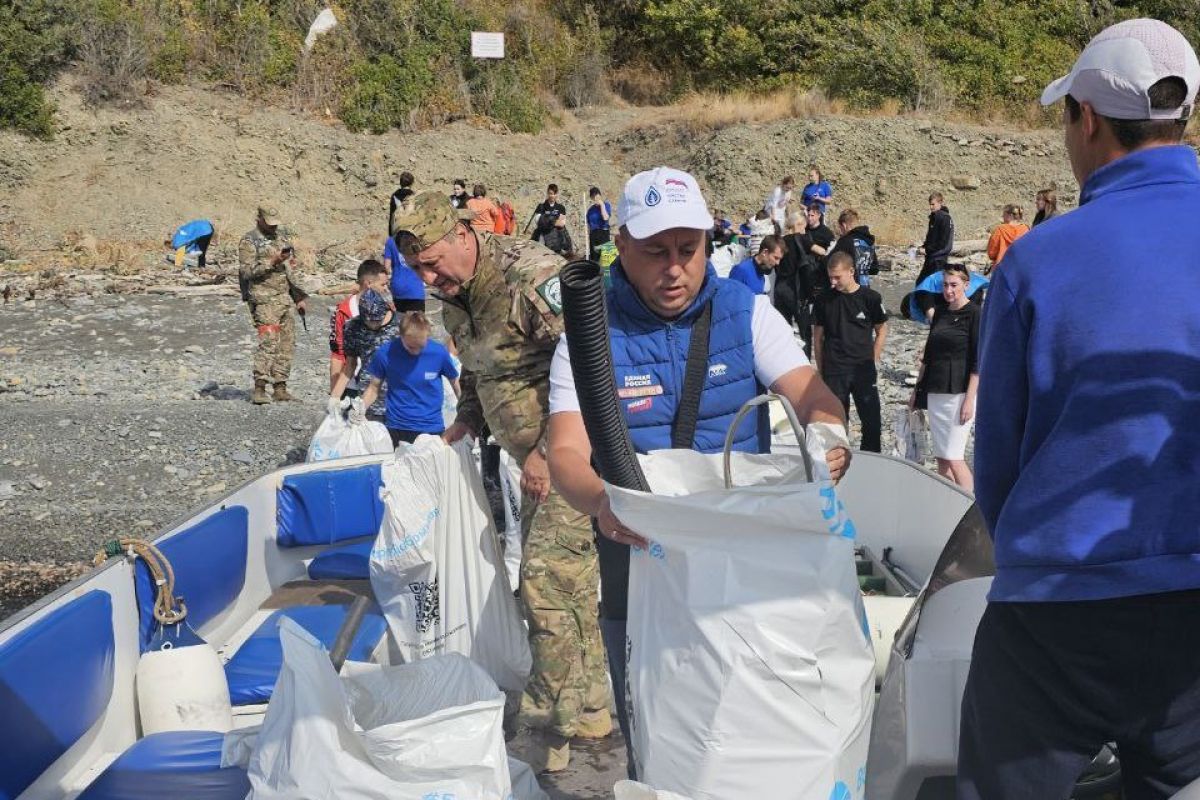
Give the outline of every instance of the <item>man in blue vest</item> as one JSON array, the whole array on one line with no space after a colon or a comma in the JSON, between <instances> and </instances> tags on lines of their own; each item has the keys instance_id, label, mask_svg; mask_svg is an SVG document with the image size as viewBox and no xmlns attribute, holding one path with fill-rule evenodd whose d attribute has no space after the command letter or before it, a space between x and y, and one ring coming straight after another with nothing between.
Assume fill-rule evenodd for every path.
<instances>
[{"instance_id":1,"label":"man in blue vest","mask_svg":"<svg viewBox=\"0 0 1200 800\"><path fill-rule=\"evenodd\" d=\"M611 267L612 285L607 294L611 346L620 402L637 452L673 447L672 428L677 414L693 329L701 320L708 328L708 345L703 384L691 447L705 453L721 453L731 420L744 403L768 387L791 402L808 431L825 445L830 473L837 481L850 463L843 408L810 365L790 327L764 295L756 295L742 283L720 279L705 257L706 234L714 224L694 176L663 166L632 177L618 204L619 229L615 241L620 258ZM629 740L623 695L628 545L647 545L643 536L623 525L613 514L601 480L591 465L591 448L580 411L564 337L558 344L551 367L548 457L552 482L572 507L596 519L601 570L602 599L601 630L606 645L621 727ZM734 449L747 452L766 452L770 439L751 416L735 432Z\"/></svg>"}]
</instances>

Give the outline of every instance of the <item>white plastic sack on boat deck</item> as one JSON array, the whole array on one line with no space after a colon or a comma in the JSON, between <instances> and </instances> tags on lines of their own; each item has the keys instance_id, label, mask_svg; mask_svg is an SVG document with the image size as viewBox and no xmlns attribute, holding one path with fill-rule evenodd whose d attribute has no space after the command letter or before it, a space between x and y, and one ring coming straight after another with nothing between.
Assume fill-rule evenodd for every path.
<instances>
[{"instance_id":1,"label":"white plastic sack on boat deck","mask_svg":"<svg viewBox=\"0 0 1200 800\"><path fill-rule=\"evenodd\" d=\"M627 700L639 778L659 790L675 792L696 800L767 797L777 800L820 800L862 797L874 691L874 658L853 558L854 529L830 482L806 483L800 455L732 454L733 489L725 490L721 456L670 449L641 458L653 494L608 487L613 510L623 522L652 540L650 548L632 552L629 592Z\"/></svg>"},{"instance_id":2,"label":"white plastic sack on boat deck","mask_svg":"<svg viewBox=\"0 0 1200 800\"><path fill-rule=\"evenodd\" d=\"M893 427L895 438L895 443L892 450L893 455L919 464L923 462L926 449L925 445L927 428L923 414L919 411L911 411L906 408L895 409L895 414Z\"/></svg>"},{"instance_id":3,"label":"white plastic sack on boat deck","mask_svg":"<svg viewBox=\"0 0 1200 800\"><path fill-rule=\"evenodd\" d=\"M370 582L405 662L443 653L461 653L483 667L503 690L521 690L530 670L531 659L525 629L502 565L498 539L479 472L466 439L449 446L436 437L423 437L382 466L383 496L386 512L370 558Z\"/></svg>"},{"instance_id":4,"label":"white plastic sack on boat deck","mask_svg":"<svg viewBox=\"0 0 1200 800\"><path fill-rule=\"evenodd\" d=\"M285 618L279 624L284 663L247 768L252 791L246 800L422 800L429 797L480 800L508 800L511 786L502 728L504 696L482 669L454 653L409 665L391 666L347 662L342 678L335 673L323 646L297 623Z\"/></svg>"},{"instance_id":5,"label":"white plastic sack on boat deck","mask_svg":"<svg viewBox=\"0 0 1200 800\"><path fill-rule=\"evenodd\" d=\"M629 780L621 780L614 785L614 800L690 800L672 792L656 790L644 784Z\"/></svg>"},{"instance_id":6,"label":"white plastic sack on boat deck","mask_svg":"<svg viewBox=\"0 0 1200 800\"><path fill-rule=\"evenodd\" d=\"M373 421L357 424L352 424L337 414L328 414L322 422L312 439L307 452L306 461L313 462L375 454L385 454L393 451L391 439L386 427L381 423Z\"/></svg>"}]
</instances>

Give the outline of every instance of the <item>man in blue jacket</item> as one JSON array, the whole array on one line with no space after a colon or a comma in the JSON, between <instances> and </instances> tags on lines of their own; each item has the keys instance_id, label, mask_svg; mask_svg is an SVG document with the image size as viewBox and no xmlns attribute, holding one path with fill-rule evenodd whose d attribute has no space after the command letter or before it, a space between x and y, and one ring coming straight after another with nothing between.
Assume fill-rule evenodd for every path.
<instances>
[{"instance_id":1,"label":"man in blue jacket","mask_svg":"<svg viewBox=\"0 0 1200 800\"><path fill-rule=\"evenodd\" d=\"M615 240L620 256L611 268L612 284L607 296L611 346L621 408L637 452L674 447L673 436L693 331L699 320L707 317L708 343L703 384L698 403L695 429L688 446L705 453L721 453L729 426L740 407L767 387L789 399L811 435L824 443L831 475L840 478L850 460L842 407L809 364L792 331L765 295L756 295L741 283L720 279L705 257L705 240L714 223L694 177L678 170L661 167L635 175L627 184L617 207L622 225ZM624 700L624 653L629 544L647 545L643 535L624 526L613 514L601 480L591 465L591 448L581 415L565 339L559 341L551 366L549 441L547 450L552 482L569 504L596 519L602 590L601 628L609 659L619 720L629 741ZM734 450L766 453L770 440L749 416L734 434Z\"/></svg>"},{"instance_id":2,"label":"man in blue jacket","mask_svg":"<svg viewBox=\"0 0 1200 800\"><path fill-rule=\"evenodd\" d=\"M745 259L733 267L727 279L742 283L756 295L768 295L767 278L779 264L784 254L784 246L782 238L768 234L761 242L758 253Z\"/></svg>"},{"instance_id":3,"label":"man in blue jacket","mask_svg":"<svg viewBox=\"0 0 1200 800\"><path fill-rule=\"evenodd\" d=\"M1182 34L1158 20L1136 19L1111 26L1089 42L1070 73L1045 88L1043 105L1064 100L1063 123L1070 162L1081 188L1079 210L1054 219L1013 244L991 286L983 320L976 459L976 496L995 543L996 573L977 635L962 707L958 798L1064 798L1080 773L1105 742L1117 742L1126 798L1166 798L1200 775L1200 382L1200 171L1194 150L1180 144L1200 82L1200 63ZM1141 264L1147 287L1129 285L1129 265Z\"/></svg>"}]
</instances>

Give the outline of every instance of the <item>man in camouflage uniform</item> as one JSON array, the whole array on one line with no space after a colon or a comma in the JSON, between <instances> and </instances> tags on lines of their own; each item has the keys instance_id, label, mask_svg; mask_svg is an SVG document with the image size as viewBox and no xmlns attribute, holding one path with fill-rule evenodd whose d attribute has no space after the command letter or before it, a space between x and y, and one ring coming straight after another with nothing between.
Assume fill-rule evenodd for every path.
<instances>
[{"instance_id":1,"label":"man in camouflage uniform","mask_svg":"<svg viewBox=\"0 0 1200 800\"><path fill-rule=\"evenodd\" d=\"M243 300L249 304L252 319L258 334L258 343L253 360L254 389L251 400L256 404L294 400L287 387L295 346L295 326L292 310L293 303L300 314L305 314L307 296L298 286L293 276L294 251L289 241L277 230L281 220L273 208L259 207L256 227L243 236L238 246L239 274ZM274 395L268 395L267 386L274 383Z\"/></svg>"},{"instance_id":2,"label":"man in camouflage uniform","mask_svg":"<svg viewBox=\"0 0 1200 800\"><path fill-rule=\"evenodd\" d=\"M442 297L444 325L455 341L463 368L457 418L444 434L448 441L479 434L486 422L499 444L521 465L523 491L521 593L529 620L533 668L522 703L523 718L533 729L528 757L536 771L557 771L567 767L571 737L601 738L612 730L605 656L598 629L598 567L589 517L572 510L551 486L546 457L550 360L563 330L558 274L565 261L535 242L476 230L467 224L471 214L454 209L444 195L430 192L416 196L410 209L396 213L395 232L401 254L416 273Z\"/></svg>"}]
</instances>

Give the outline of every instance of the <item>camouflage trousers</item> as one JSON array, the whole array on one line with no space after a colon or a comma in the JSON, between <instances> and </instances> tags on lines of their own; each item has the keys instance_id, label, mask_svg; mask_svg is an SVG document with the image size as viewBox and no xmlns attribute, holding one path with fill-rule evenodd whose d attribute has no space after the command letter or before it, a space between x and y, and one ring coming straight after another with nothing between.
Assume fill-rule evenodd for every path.
<instances>
[{"instance_id":1,"label":"camouflage trousers","mask_svg":"<svg viewBox=\"0 0 1200 800\"><path fill-rule=\"evenodd\" d=\"M251 302L250 307L252 319L257 331L258 340L253 359L253 380L269 383L282 383L287 381L291 370L295 346L295 325L291 302L286 299L282 302Z\"/></svg>"},{"instance_id":2,"label":"camouflage trousers","mask_svg":"<svg viewBox=\"0 0 1200 800\"><path fill-rule=\"evenodd\" d=\"M529 724L568 738L575 736L577 719L582 712L608 709L610 692L606 669L606 657L598 627L598 565L590 519L571 508L553 489L545 502L535 507L526 499L522 511L524 545L521 572L521 592L529 622L529 638L533 659L532 672L523 697L522 714Z\"/></svg>"}]
</instances>

